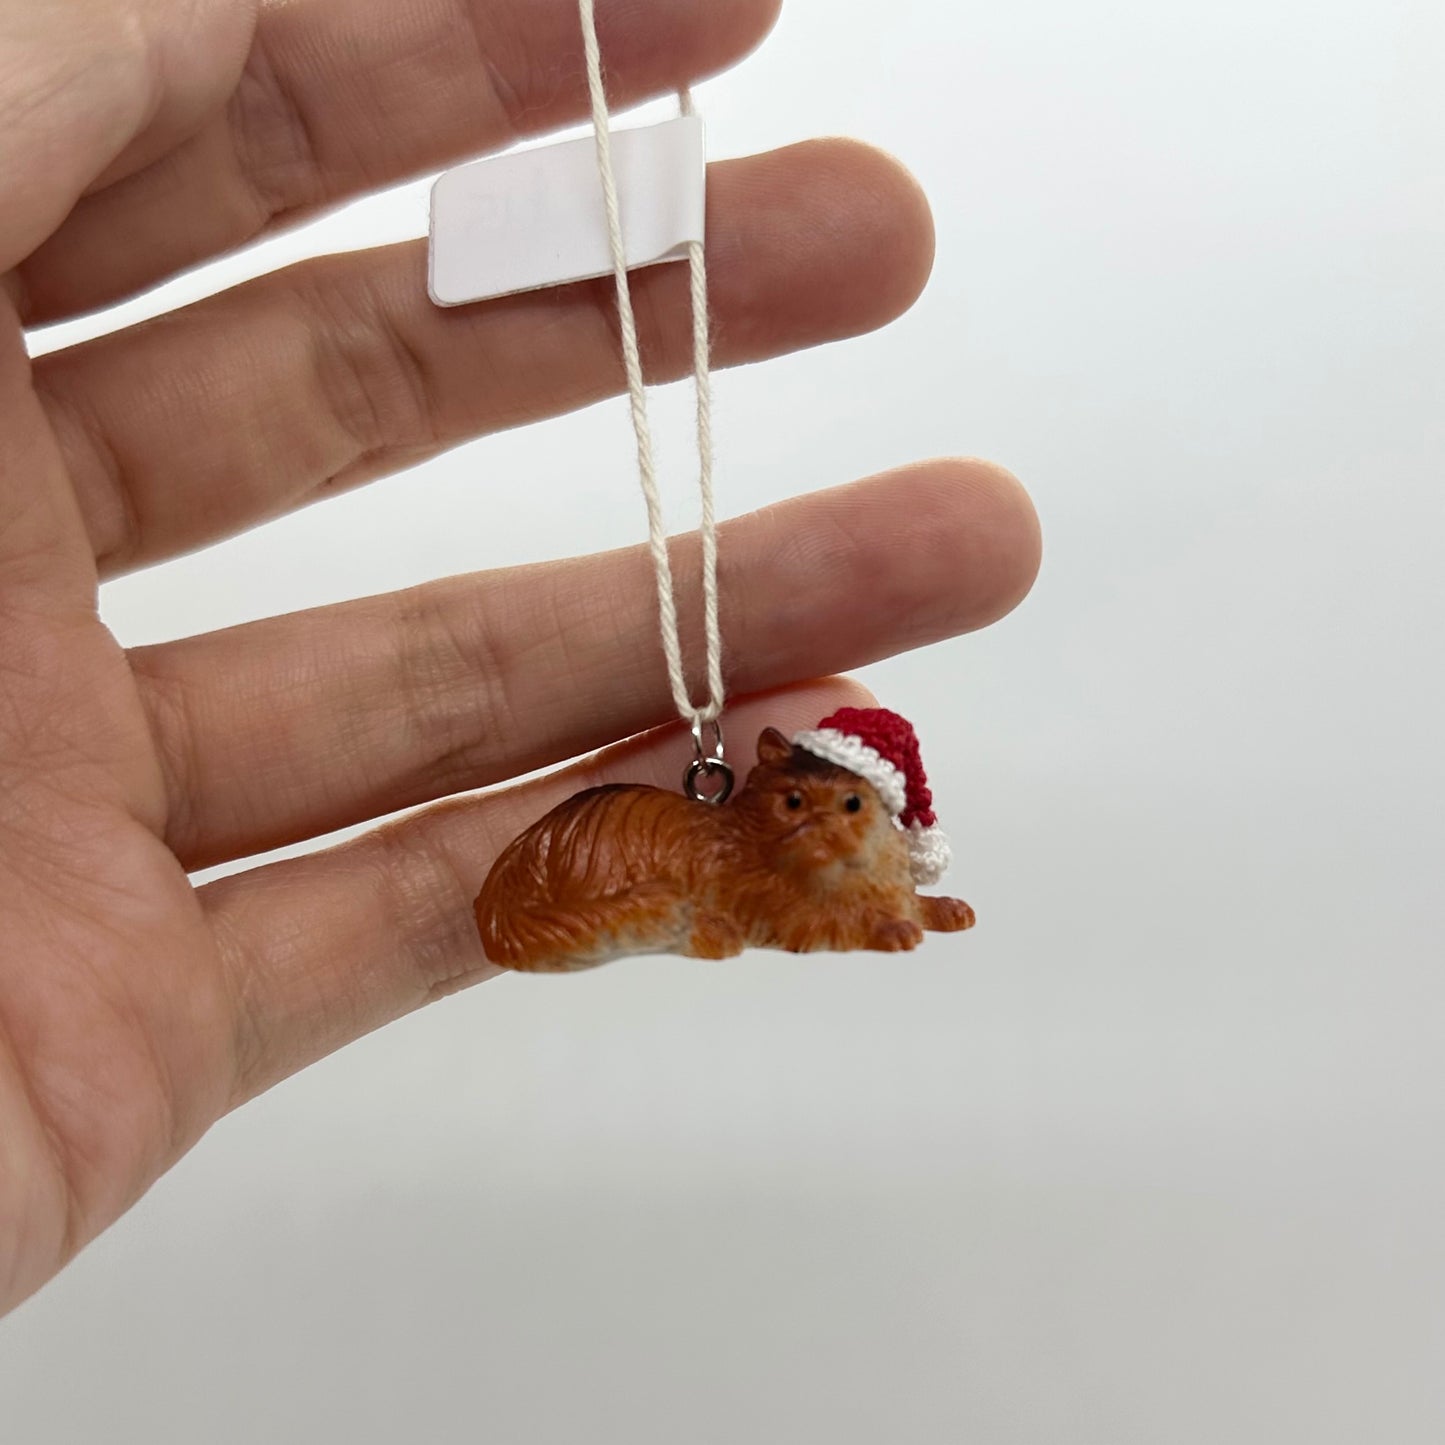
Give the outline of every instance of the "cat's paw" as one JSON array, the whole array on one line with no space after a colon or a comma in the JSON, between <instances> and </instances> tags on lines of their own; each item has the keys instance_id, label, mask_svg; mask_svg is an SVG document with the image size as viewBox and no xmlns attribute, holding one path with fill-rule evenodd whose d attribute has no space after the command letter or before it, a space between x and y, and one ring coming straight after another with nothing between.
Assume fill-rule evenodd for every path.
<instances>
[{"instance_id":1,"label":"cat's paw","mask_svg":"<svg viewBox=\"0 0 1445 1445\"><path fill-rule=\"evenodd\" d=\"M713 914L702 914L695 919L686 952L692 957L715 960L733 957L741 953L746 945L742 935L730 921Z\"/></svg>"},{"instance_id":2,"label":"cat's paw","mask_svg":"<svg viewBox=\"0 0 1445 1445\"><path fill-rule=\"evenodd\" d=\"M885 919L877 922L872 928L869 939L869 948L881 951L905 951L914 949L923 941L924 932L916 923L906 919Z\"/></svg>"},{"instance_id":3,"label":"cat's paw","mask_svg":"<svg viewBox=\"0 0 1445 1445\"><path fill-rule=\"evenodd\" d=\"M973 927L976 921L974 909L962 900L946 897L920 897L924 926L929 930L943 932L961 931Z\"/></svg>"}]
</instances>

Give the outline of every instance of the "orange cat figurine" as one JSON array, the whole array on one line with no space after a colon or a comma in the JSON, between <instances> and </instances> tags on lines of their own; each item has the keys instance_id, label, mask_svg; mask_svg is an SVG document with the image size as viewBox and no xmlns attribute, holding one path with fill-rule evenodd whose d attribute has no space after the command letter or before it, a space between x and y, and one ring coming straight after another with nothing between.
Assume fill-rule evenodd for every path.
<instances>
[{"instance_id":1,"label":"orange cat figurine","mask_svg":"<svg viewBox=\"0 0 1445 1445\"><path fill-rule=\"evenodd\" d=\"M899 716L881 709L844 709L790 741L770 727L759 738L757 763L733 802L717 806L645 785L611 785L577 793L523 833L496 860L476 901L476 917L487 956L496 964L520 971L561 972L585 969L625 955L668 953L718 960L754 946L794 951L915 948L926 931L956 931L973 926L974 910L958 899L919 895L915 884L935 882L949 862L947 845L936 825L912 727Z\"/></svg>"}]
</instances>

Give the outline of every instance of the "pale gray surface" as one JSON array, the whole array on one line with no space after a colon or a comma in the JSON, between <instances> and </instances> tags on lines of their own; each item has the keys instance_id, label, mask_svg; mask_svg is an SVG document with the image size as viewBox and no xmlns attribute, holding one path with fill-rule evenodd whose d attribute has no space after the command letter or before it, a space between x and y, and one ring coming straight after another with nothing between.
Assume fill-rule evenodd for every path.
<instances>
[{"instance_id":1,"label":"pale gray surface","mask_svg":"<svg viewBox=\"0 0 1445 1445\"><path fill-rule=\"evenodd\" d=\"M1444 21L1434 0L970 5L795 2L764 52L701 95L714 154L740 153L820 130L861 134L899 152L929 187L939 220L939 268L916 312L882 335L719 379L720 491L729 512L934 452L987 453L1019 471L1039 500L1049 553L1035 597L997 631L897 661L868 679L924 728L936 791L963 855L951 881L980 908L980 930L904 960L750 958L720 968L651 960L566 980L504 979L365 1040L227 1121L58 1281L0 1326L0 1436L16 1445L80 1441L937 1442L1140 1445L1436 1445L1445 1435L1445 982L1442 978L1441 459L1445 452ZM107 616L130 642L499 563L641 537L623 413L613 404L542 429L512 434L107 592ZM419 188L309 237L312 246L420 231ZM686 391L664 406L675 515L686 517Z\"/></svg>"}]
</instances>

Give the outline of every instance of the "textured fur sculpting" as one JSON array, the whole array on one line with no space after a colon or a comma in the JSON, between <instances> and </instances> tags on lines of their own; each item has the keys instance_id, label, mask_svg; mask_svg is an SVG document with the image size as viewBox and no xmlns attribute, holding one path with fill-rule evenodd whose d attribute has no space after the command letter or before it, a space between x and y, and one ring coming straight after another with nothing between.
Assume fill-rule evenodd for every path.
<instances>
[{"instance_id":1,"label":"textured fur sculpting","mask_svg":"<svg viewBox=\"0 0 1445 1445\"><path fill-rule=\"evenodd\" d=\"M573 971L628 955L666 952L716 960L755 946L796 951L915 948L926 930L951 932L972 926L974 911L960 900L919 896L910 877L907 842L872 786L851 772L795 747L771 727L758 740L759 762L732 803L718 807L644 785L612 785L576 794L524 832L497 859L475 903L485 953L495 963L519 971Z\"/></svg>"}]
</instances>

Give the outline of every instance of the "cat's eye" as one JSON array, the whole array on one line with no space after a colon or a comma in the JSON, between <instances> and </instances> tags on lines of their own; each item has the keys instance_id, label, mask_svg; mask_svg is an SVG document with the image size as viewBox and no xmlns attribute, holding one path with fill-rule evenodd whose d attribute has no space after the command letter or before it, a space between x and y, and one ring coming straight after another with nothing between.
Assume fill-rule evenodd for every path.
<instances>
[{"instance_id":1,"label":"cat's eye","mask_svg":"<svg viewBox=\"0 0 1445 1445\"><path fill-rule=\"evenodd\" d=\"M786 801L786 805L788 809L796 811L803 806L804 799L800 792L794 791L787 796Z\"/></svg>"},{"instance_id":2,"label":"cat's eye","mask_svg":"<svg viewBox=\"0 0 1445 1445\"><path fill-rule=\"evenodd\" d=\"M856 794L849 794L844 801L844 808L851 813L856 813L860 811L863 805L861 797Z\"/></svg>"}]
</instances>

